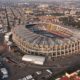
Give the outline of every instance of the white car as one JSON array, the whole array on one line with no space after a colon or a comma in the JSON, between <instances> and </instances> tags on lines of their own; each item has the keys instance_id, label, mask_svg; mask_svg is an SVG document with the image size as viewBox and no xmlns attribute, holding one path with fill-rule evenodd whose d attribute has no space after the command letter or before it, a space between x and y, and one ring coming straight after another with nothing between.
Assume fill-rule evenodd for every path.
<instances>
[{"instance_id":1,"label":"white car","mask_svg":"<svg viewBox=\"0 0 80 80\"><path fill-rule=\"evenodd\" d=\"M27 75L27 76L21 79L17 79L20 80L35 80L32 75Z\"/></svg>"},{"instance_id":2,"label":"white car","mask_svg":"<svg viewBox=\"0 0 80 80\"><path fill-rule=\"evenodd\" d=\"M43 72L40 71L37 71L36 74L39 75Z\"/></svg>"},{"instance_id":3,"label":"white car","mask_svg":"<svg viewBox=\"0 0 80 80\"><path fill-rule=\"evenodd\" d=\"M6 68L1 68L1 72L3 73L3 77L1 78L5 79L3 78L8 78L8 72Z\"/></svg>"},{"instance_id":4,"label":"white car","mask_svg":"<svg viewBox=\"0 0 80 80\"><path fill-rule=\"evenodd\" d=\"M6 68L1 68L1 72L5 75L9 73L8 72Z\"/></svg>"},{"instance_id":5,"label":"white car","mask_svg":"<svg viewBox=\"0 0 80 80\"><path fill-rule=\"evenodd\" d=\"M33 78L32 75L28 75L27 77L26 75L26 79L28 79L28 80Z\"/></svg>"},{"instance_id":6,"label":"white car","mask_svg":"<svg viewBox=\"0 0 80 80\"><path fill-rule=\"evenodd\" d=\"M51 74L52 74L52 71L48 69L46 71Z\"/></svg>"}]
</instances>

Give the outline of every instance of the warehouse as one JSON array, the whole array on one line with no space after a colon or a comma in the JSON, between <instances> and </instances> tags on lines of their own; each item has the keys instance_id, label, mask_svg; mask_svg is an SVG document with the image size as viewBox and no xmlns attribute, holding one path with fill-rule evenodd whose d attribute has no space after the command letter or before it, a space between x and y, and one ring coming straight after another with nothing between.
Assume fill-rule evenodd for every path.
<instances>
[{"instance_id":1,"label":"warehouse","mask_svg":"<svg viewBox=\"0 0 80 80\"><path fill-rule=\"evenodd\" d=\"M22 58L23 61L27 61L35 64L42 65L43 65L45 61L45 57L38 56L30 55L24 55Z\"/></svg>"}]
</instances>

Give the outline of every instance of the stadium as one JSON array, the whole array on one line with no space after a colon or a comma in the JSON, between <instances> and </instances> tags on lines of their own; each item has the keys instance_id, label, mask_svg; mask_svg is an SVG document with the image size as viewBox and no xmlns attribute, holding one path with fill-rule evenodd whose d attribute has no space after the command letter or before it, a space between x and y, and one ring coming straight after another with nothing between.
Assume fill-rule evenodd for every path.
<instances>
[{"instance_id":1,"label":"stadium","mask_svg":"<svg viewBox=\"0 0 80 80\"><path fill-rule=\"evenodd\" d=\"M53 57L64 56L74 54L79 54L80 48L80 38L78 33L76 32L74 32L74 31L62 26L50 23L46 23L42 22L40 23L36 23L28 24L25 26L26 25L21 25L17 26L12 30L13 36L12 38L15 43L25 54L43 56L48 56Z\"/></svg>"}]
</instances>

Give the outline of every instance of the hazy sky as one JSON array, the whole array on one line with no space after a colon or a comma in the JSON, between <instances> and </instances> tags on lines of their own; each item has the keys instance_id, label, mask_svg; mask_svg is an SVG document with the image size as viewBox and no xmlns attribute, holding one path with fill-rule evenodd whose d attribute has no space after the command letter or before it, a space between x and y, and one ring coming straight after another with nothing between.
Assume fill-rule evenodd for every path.
<instances>
[{"instance_id":1,"label":"hazy sky","mask_svg":"<svg viewBox=\"0 0 80 80\"><path fill-rule=\"evenodd\" d=\"M78 0L15 0L18 1L80 1ZM1 1L10 1L8 0L0 0ZM12 1L14 0L9 0Z\"/></svg>"},{"instance_id":2,"label":"hazy sky","mask_svg":"<svg viewBox=\"0 0 80 80\"><path fill-rule=\"evenodd\" d=\"M16 1L44 1L48 2L53 1L58 1L56 2L60 1L58 2L63 1L80 1L80 0L0 0L1 1L13 1L11 2Z\"/></svg>"}]
</instances>

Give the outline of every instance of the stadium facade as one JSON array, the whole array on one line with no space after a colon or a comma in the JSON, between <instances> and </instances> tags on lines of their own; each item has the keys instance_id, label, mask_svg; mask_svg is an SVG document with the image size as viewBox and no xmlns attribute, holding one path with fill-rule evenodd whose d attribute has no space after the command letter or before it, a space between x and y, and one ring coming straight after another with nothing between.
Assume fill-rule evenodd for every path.
<instances>
[{"instance_id":1,"label":"stadium facade","mask_svg":"<svg viewBox=\"0 0 80 80\"><path fill-rule=\"evenodd\" d=\"M13 35L12 39L13 37L13 40L16 44L24 53L34 55L48 56L53 57L64 56L74 54L78 54L80 51L80 39L78 35L80 35L74 32L74 31L67 28L63 27L62 26L50 23L34 23L32 24L22 25L16 26L12 31Z\"/></svg>"}]
</instances>

